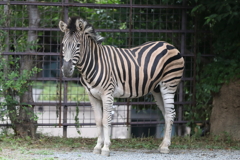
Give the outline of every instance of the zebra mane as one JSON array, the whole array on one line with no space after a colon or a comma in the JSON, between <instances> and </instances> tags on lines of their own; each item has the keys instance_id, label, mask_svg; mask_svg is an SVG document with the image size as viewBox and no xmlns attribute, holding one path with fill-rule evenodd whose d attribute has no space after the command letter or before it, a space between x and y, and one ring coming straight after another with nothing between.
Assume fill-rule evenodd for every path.
<instances>
[{"instance_id":1,"label":"zebra mane","mask_svg":"<svg viewBox=\"0 0 240 160\"><path fill-rule=\"evenodd\" d=\"M73 33L78 31L83 32L86 34L88 34L96 43L101 44L103 42L104 38L105 37L100 36L96 31L95 33L94 27L89 23L83 19L79 17L70 17L68 23L67 27L70 31L70 34L74 34Z\"/></svg>"}]
</instances>

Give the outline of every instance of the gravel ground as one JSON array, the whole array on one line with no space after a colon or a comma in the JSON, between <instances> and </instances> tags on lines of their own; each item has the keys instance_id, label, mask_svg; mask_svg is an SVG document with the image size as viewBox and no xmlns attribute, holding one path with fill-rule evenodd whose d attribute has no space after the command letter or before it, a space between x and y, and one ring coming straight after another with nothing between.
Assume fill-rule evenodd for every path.
<instances>
[{"instance_id":1,"label":"gravel ground","mask_svg":"<svg viewBox=\"0 0 240 160\"><path fill-rule=\"evenodd\" d=\"M128 151L112 151L110 157L104 157L100 155L95 155L88 151L74 152L69 155L67 155L69 157L63 157L67 154L62 154L56 155L59 159L63 159L80 160L128 160L155 160L159 159L170 160L198 160L196 159L202 160L206 159L207 160L211 159L228 160L240 159L240 151L214 150L213 151L207 150L174 150L169 154L161 154L157 151L143 150L130 150Z\"/></svg>"},{"instance_id":2,"label":"gravel ground","mask_svg":"<svg viewBox=\"0 0 240 160\"><path fill-rule=\"evenodd\" d=\"M35 149L34 150L30 150L24 153L18 151L9 151L5 150L0 153L0 160L2 156L7 159L15 159L17 160L24 159L41 160L39 159L49 160L53 159L60 160L208 160L212 159L217 160L240 160L240 150L188 150L184 150L172 149L169 154L161 154L156 150L132 150L118 151L111 151L110 157L106 157L99 155L93 154L92 151L88 150L58 151L39 151ZM19 153L13 153L17 152Z\"/></svg>"}]
</instances>

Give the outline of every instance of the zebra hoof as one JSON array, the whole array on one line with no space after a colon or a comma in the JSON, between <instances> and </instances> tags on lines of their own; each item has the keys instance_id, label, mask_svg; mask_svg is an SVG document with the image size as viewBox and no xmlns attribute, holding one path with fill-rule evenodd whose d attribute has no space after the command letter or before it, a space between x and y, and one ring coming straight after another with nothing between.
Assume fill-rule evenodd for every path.
<instances>
[{"instance_id":1,"label":"zebra hoof","mask_svg":"<svg viewBox=\"0 0 240 160\"><path fill-rule=\"evenodd\" d=\"M171 151L167 148L161 148L159 149L160 153L167 154Z\"/></svg>"},{"instance_id":2,"label":"zebra hoof","mask_svg":"<svg viewBox=\"0 0 240 160\"><path fill-rule=\"evenodd\" d=\"M93 152L95 154L101 154L101 149L94 149Z\"/></svg>"},{"instance_id":3,"label":"zebra hoof","mask_svg":"<svg viewBox=\"0 0 240 160\"><path fill-rule=\"evenodd\" d=\"M105 150L102 150L101 155L104 156L108 156L106 157L110 156L110 151L108 150L109 151Z\"/></svg>"}]
</instances>

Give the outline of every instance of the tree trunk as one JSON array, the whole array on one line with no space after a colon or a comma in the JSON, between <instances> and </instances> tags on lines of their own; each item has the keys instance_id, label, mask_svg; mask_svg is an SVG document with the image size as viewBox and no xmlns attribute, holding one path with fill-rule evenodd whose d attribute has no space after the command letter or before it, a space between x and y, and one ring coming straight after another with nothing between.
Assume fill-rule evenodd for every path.
<instances>
[{"instance_id":1,"label":"tree trunk","mask_svg":"<svg viewBox=\"0 0 240 160\"><path fill-rule=\"evenodd\" d=\"M234 80L236 81L232 81L228 84L224 84L221 88L220 93L214 96L213 99L213 107L211 115L211 126L210 131L212 135L224 136L222 137L230 136L235 140L240 140L240 88L240 80Z\"/></svg>"},{"instance_id":2,"label":"tree trunk","mask_svg":"<svg viewBox=\"0 0 240 160\"><path fill-rule=\"evenodd\" d=\"M20 106L18 117L13 119L14 115L8 115L14 120L11 122L15 124L13 126L16 134L21 136L22 137L31 136L29 137L35 138L37 127L37 121L34 117L34 106L28 105L26 105L33 102L32 86L28 85L28 89L20 98L20 104L25 104ZM29 21L29 25L30 29L31 27L35 28L39 26L40 17L39 15L37 6L33 6L29 5L28 7ZM20 73L21 75L24 70L30 70L34 67L33 60L34 56L22 56L20 62ZM37 31L32 31L28 31L28 38L27 40L28 44L36 44L33 42L36 42L38 36L36 32ZM30 52L34 51L29 48L27 48L26 52ZM36 0L27 0L31 2L36 2Z\"/></svg>"}]
</instances>

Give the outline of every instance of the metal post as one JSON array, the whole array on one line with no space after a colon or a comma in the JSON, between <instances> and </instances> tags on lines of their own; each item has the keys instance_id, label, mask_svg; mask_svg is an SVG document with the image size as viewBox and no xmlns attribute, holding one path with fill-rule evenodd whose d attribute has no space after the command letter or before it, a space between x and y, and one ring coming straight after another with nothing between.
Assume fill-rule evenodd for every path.
<instances>
[{"instance_id":1,"label":"metal post","mask_svg":"<svg viewBox=\"0 0 240 160\"><path fill-rule=\"evenodd\" d=\"M129 16L129 36L128 47L131 48L132 40L132 0L130 0L130 8L129 13L130 11ZM128 97L127 102L127 122L126 122L129 133L130 132L131 132L130 128L131 130L130 120L131 122L130 117L130 109L129 102L130 104L130 100Z\"/></svg>"},{"instance_id":2,"label":"metal post","mask_svg":"<svg viewBox=\"0 0 240 160\"><path fill-rule=\"evenodd\" d=\"M67 122L67 118L68 106L67 105L64 105L63 112L63 123L66 124ZM64 95L63 93L64 99L63 97L64 104L68 103L67 102L67 92L68 84L65 80L64 85ZM63 127L63 137L66 138L67 138L67 127L65 124Z\"/></svg>"},{"instance_id":3,"label":"metal post","mask_svg":"<svg viewBox=\"0 0 240 160\"><path fill-rule=\"evenodd\" d=\"M4 28L5 27L10 27L10 21L9 10L9 6L10 4L6 5L4 5L4 17L6 20ZM9 46L10 43L8 42L10 42L9 37L9 30L6 30L7 34L7 36L5 38L5 46L6 44L5 49L6 50L4 51L9 52L10 47ZM8 62L8 55L4 55L4 59ZM7 70L6 72L7 68L5 66L4 69L4 74L7 74ZM9 0L8 0L4 0L2 1L9 2Z\"/></svg>"},{"instance_id":4,"label":"metal post","mask_svg":"<svg viewBox=\"0 0 240 160\"><path fill-rule=\"evenodd\" d=\"M186 31L186 10L184 9L182 9L182 22L181 26L182 26L181 28L183 32L182 31L181 38L181 54L184 54L185 52L186 39L186 35L184 31ZM179 102L182 102L183 100L183 91L184 93L183 86L183 82L180 82L179 89ZM183 106L181 105L179 105L178 110L178 121L182 121ZM182 132L182 124L178 124L178 136L181 136ZM183 0L183 4L181 5L185 6L186 4L186 0Z\"/></svg>"},{"instance_id":5,"label":"metal post","mask_svg":"<svg viewBox=\"0 0 240 160\"><path fill-rule=\"evenodd\" d=\"M129 37L128 46L130 49L132 42L132 0L130 0L130 4L129 15Z\"/></svg>"},{"instance_id":6,"label":"metal post","mask_svg":"<svg viewBox=\"0 0 240 160\"><path fill-rule=\"evenodd\" d=\"M192 99L193 103L191 105L192 111L195 112L196 104L196 85L197 81L196 83L197 79L196 81L197 63L197 34L198 36L197 32L198 22L196 17L195 19L195 26L194 41L194 51L193 64L194 62L193 69L193 75L192 90L192 95L193 95Z\"/></svg>"},{"instance_id":7,"label":"metal post","mask_svg":"<svg viewBox=\"0 0 240 160\"><path fill-rule=\"evenodd\" d=\"M64 96L63 100L64 104L68 103L67 102L67 96L68 82L66 81L64 81L64 91L63 96ZM68 107L67 105L64 105L63 112L63 123L66 124L67 124L67 115ZM68 19L68 7L65 6L64 8L64 12L63 14L65 15L63 15L65 23ZM67 138L67 127L65 124L63 127L63 137L66 138ZM67 5L69 1L67 0L65 0L65 2Z\"/></svg>"}]
</instances>

